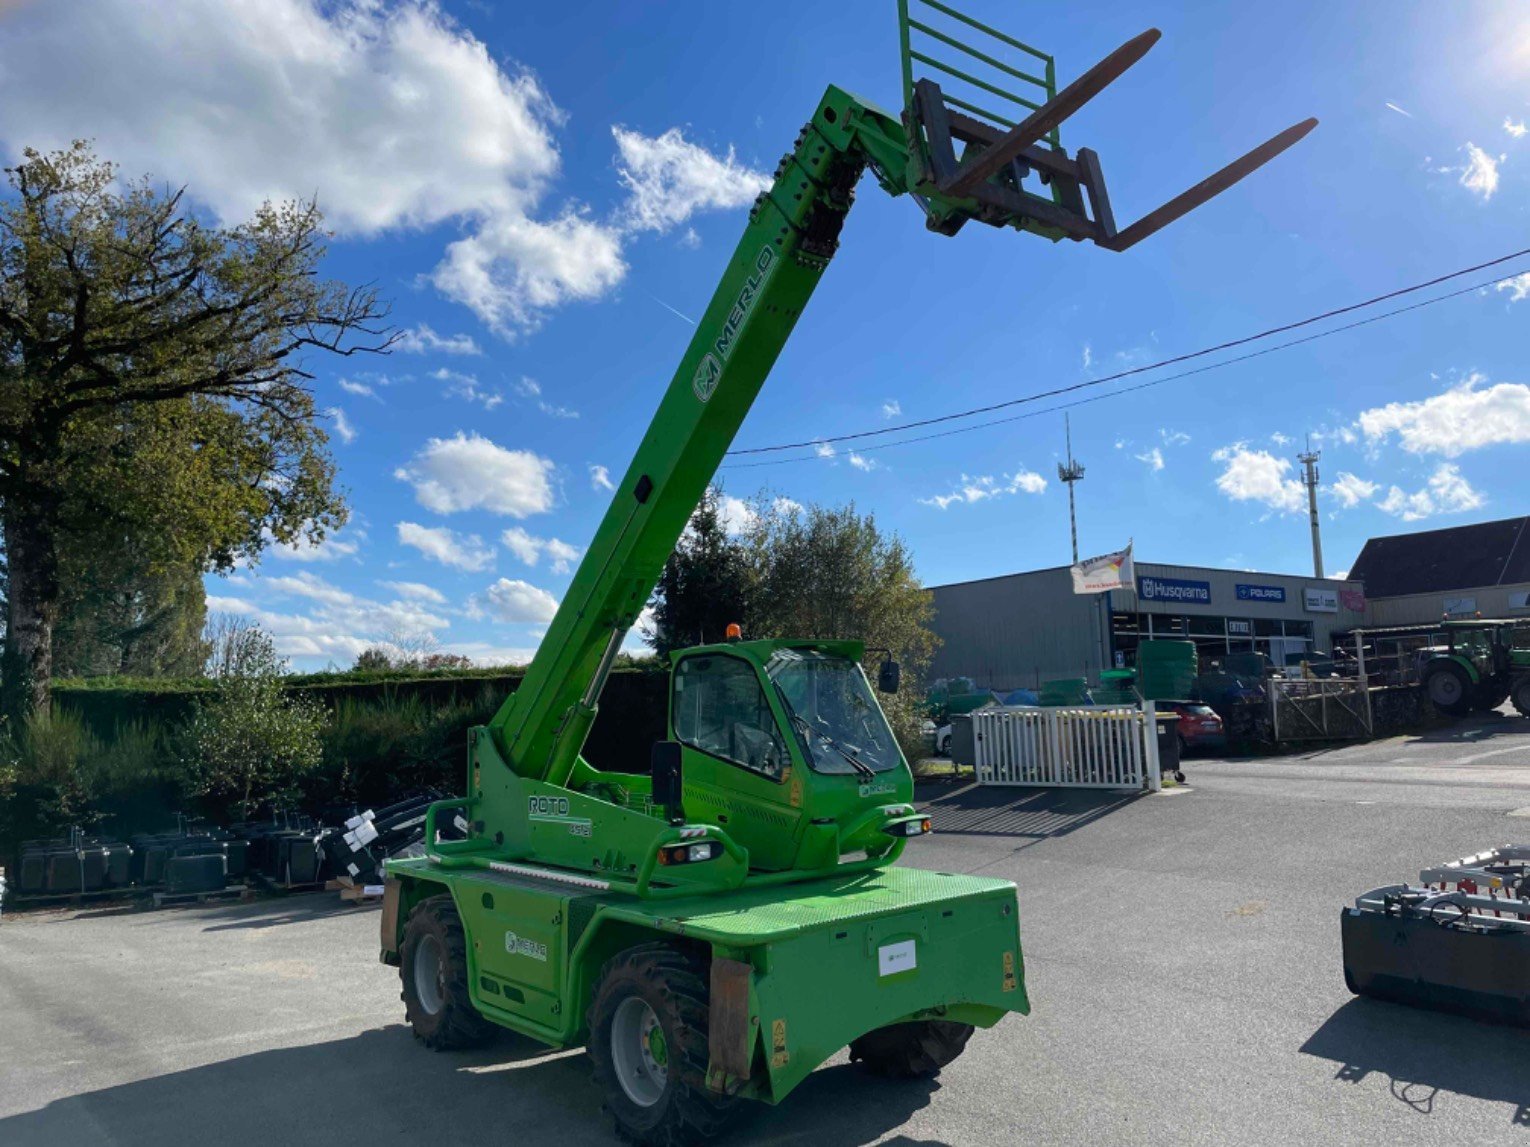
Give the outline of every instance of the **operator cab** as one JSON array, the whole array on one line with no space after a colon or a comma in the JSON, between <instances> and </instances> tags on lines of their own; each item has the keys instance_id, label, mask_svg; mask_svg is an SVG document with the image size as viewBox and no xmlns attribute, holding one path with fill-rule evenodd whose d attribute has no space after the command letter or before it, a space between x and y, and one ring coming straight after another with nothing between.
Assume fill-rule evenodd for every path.
<instances>
[{"instance_id":1,"label":"operator cab","mask_svg":"<svg viewBox=\"0 0 1530 1147\"><path fill-rule=\"evenodd\" d=\"M676 652L671 682L670 733L680 747L684 814L691 823L717 823L750 853L750 868L765 870L831 867L846 853L887 851L894 839L881 831L888 818L885 806L905 804L912 798L912 778L892 730L861 667L864 645L846 641L738 641ZM897 685L897 664L887 661L879 675L879 684Z\"/></svg>"}]
</instances>

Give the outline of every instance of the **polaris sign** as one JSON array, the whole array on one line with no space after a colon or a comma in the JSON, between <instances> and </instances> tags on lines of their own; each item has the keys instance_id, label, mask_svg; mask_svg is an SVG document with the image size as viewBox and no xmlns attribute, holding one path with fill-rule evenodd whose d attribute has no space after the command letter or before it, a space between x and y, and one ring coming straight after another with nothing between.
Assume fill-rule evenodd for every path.
<instances>
[{"instance_id":1,"label":"polaris sign","mask_svg":"<svg viewBox=\"0 0 1530 1147\"><path fill-rule=\"evenodd\" d=\"M1286 592L1284 587L1240 583L1235 586L1236 595L1238 600L1243 601L1278 603L1283 604L1286 600Z\"/></svg>"},{"instance_id":2,"label":"polaris sign","mask_svg":"<svg viewBox=\"0 0 1530 1147\"><path fill-rule=\"evenodd\" d=\"M1140 598L1145 601L1167 601L1185 604L1210 605L1211 601L1210 582L1144 576L1138 578L1138 590Z\"/></svg>"}]
</instances>

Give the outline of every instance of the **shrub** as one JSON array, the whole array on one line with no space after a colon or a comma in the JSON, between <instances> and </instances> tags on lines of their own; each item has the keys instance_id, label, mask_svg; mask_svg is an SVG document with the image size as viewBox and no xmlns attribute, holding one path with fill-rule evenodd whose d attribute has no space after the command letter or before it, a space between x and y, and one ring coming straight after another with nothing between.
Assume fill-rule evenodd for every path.
<instances>
[{"instance_id":1,"label":"shrub","mask_svg":"<svg viewBox=\"0 0 1530 1147\"><path fill-rule=\"evenodd\" d=\"M322 757L320 735L324 725L324 710L312 699L287 696L281 674L282 665L268 636L259 634L258 648L249 650L246 661L222 681L216 698L199 703L180 737L180 766L189 791L219 807L208 811L224 812L230 804L241 817L247 817L255 807L268 802L289 803L299 797L301 780L319 767Z\"/></svg>"}]
</instances>

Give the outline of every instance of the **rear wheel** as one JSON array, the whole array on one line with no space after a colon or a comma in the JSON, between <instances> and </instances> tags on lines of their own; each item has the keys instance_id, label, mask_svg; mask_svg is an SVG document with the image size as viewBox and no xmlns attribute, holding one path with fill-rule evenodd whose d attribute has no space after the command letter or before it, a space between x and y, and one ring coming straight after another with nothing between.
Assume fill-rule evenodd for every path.
<instances>
[{"instance_id":1,"label":"rear wheel","mask_svg":"<svg viewBox=\"0 0 1530 1147\"><path fill-rule=\"evenodd\" d=\"M1464 716L1471 710L1472 687L1465 669L1452 662L1446 662L1430 668L1425 678L1424 684L1426 695L1437 710L1452 716Z\"/></svg>"},{"instance_id":2,"label":"rear wheel","mask_svg":"<svg viewBox=\"0 0 1530 1147\"><path fill-rule=\"evenodd\" d=\"M671 1147L710 1140L721 1131L736 1105L733 1100L708 1091L705 1081L708 1058L708 967L703 959L663 943L633 948L607 961L596 987L588 1019L595 1080L604 1092L607 1110L613 1115L619 1133L639 1144Z\"/></svg>"},{"instance_id":3,"label":"rear wheel","mask_svg":"<svg viewBox=\"0 0 1530 1147\"><path fill-rule=\"evenodd\" d=\"M1508 689L1497 684L1492 684L1485 682L1478 686L1474 700L1474 710L1481 712L1488 712L1495 711L1508 699L1509 693Z\"/></svg>"},{"instance_id":4,"label":"rear wheel","mask_svg":"<svg viewBox=\"0 0 1530 1147\"><path fill-rule=\"evenodd\" d=\"M1511 698L1515 708L1523 716L1530 717L1530 675L1525 675L1514 683L1511 692Z\"/></svg>"},{"instance_id":5,"label":"rear wheel","mask_svg":"<svg viewBox=\"0 0 1530 1147\"><path fill-rule=\"evenodd\" d=\"M864 1062L875 1074L904 1079L932 1077L962 1053L974 1031L973 1025L945 1021L931 1020L896 1024L874 1030L852 1042L849 1051L852 1062Z\"/></svg>"},{"instance_id":6,"label":"rear wheel","mask_svg":"<svg viewBox=\"0 0 1530 1147\"><path fill-rule=\"evenodd\" d=\"M412 909L407 921L399 957L406 1016L417 1038L436 1051L480 1046L493 1038L500 1029L476 1011L470 1000L465 937L460 919L449 896L441 895L425 899Z\"/></svg>"}]
</instances>

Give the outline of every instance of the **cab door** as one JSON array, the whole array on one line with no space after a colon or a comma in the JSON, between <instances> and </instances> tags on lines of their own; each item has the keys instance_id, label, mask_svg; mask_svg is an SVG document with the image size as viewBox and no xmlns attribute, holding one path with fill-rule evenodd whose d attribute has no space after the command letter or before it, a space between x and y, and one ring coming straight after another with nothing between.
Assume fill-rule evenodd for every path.
<instances>
[{"instance_id":1,"label":"cab door","mask_svg":"<svg viewBox=\"0 0 1530 1147\"><path fill-rule=\"evenodd\" d=\"M682 745L683 799L688 820L718 824L749 851L751 868L777 870L792 867L801 832L802 776L794 756L793 742L779 726L776 710L755 666L744 658L722 653L698 653L681 658L672 674L671 715L672 737Z\"/></svg>"}]
</instances>

